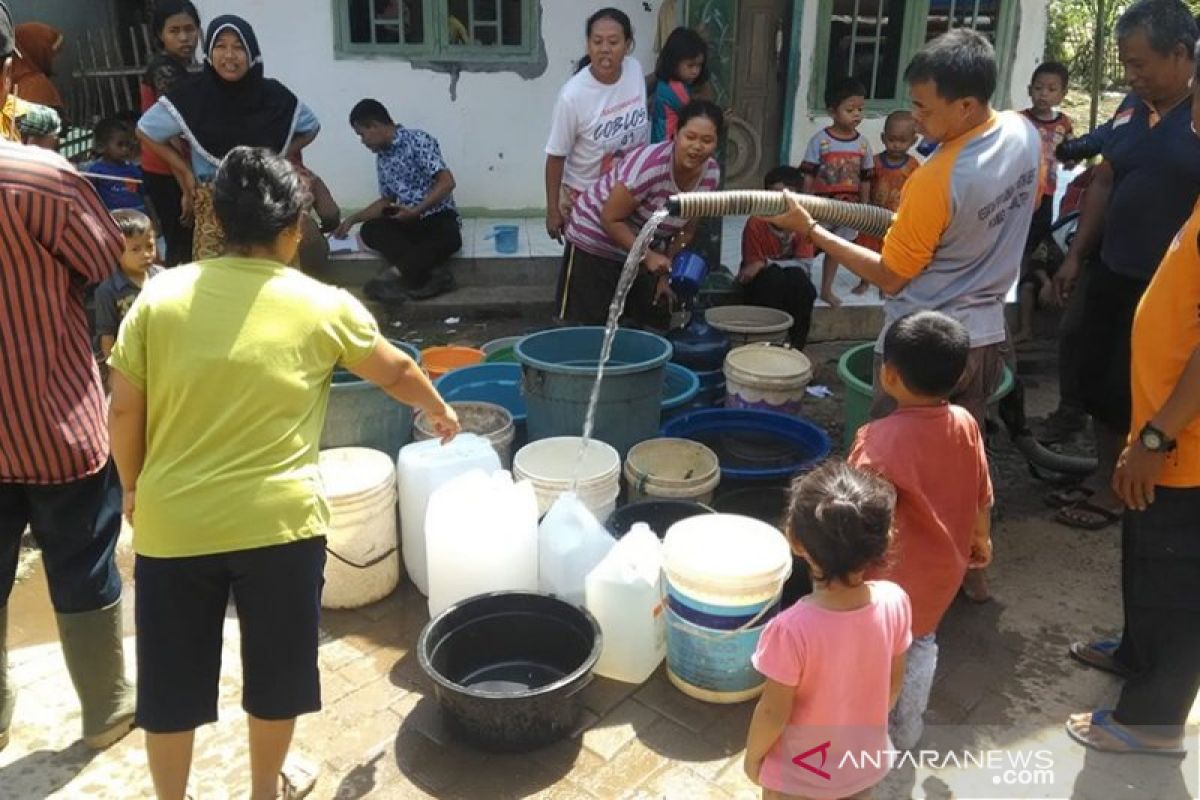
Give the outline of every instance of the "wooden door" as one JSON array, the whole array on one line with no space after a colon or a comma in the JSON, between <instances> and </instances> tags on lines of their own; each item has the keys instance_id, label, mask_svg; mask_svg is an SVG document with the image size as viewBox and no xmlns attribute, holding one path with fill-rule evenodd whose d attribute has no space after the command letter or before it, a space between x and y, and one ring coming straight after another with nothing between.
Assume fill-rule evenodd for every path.
<instances>
[{"instance_id":1,"label":"wooden door","mask_svg":"<svg viewBox=\"0 0 1200 800\"><path fill-rule=\"evenodd\" d=\"M725 184L728 188L760 189L765 173L778 164L783 131L789 27L791 16L791 0L741 0L737 4L736 50L732 90L732 111L727 121L728 132L725 162Z\"/></svg>"}]
</instances>

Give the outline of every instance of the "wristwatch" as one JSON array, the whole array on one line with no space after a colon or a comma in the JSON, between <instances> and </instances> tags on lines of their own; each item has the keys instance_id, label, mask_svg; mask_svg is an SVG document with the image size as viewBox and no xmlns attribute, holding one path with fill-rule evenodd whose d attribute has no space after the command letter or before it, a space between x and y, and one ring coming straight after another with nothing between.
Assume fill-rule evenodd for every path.
<instances>
[{"instance_id":1,"label":"wristwatch","mask_svg":"<svg viewBox=\"0 0 1200 800\"><path fill-rule=\"evenodd\" d=\"M1139 433L1139 440L1143 447L1150 452L1159 453L1168 453L1174 450L1177 444L1175 440L1168 437L1160 430L1148 422Z\"/></svg>"}]
</instances>

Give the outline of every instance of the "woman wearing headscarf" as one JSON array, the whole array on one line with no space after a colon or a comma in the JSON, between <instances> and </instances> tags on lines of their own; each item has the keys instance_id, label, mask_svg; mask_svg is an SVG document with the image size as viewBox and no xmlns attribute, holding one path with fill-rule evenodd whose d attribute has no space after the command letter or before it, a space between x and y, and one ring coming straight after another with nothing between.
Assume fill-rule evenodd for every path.
<instances>
[{"instance_id":1,"label":"woman wearing headscarf","mask_svg":"<svg viewBox=\"0 0 1200 800\"><path fill-rule=\"evenodd\" d=\"M156 5L152 23L153 34L161 48L149 61L140 83L141 111L147 111L163 96L167 94L182 80L187 78L194 63L201 27L199 13L190 0L164 0ZM190 260L192 247L191 228L183 223L182 194L168 164L147 148L142 157L142 165L145 176L145 188L159 219L160 231L166 242L165 262L168 267ZM187 159L187 147L180 139L171 144Z\"/></svg>"},{"instance_id":2,"label":"woman wearing headscarf","mask_svg":"<svg viewBox=\"0 0 1200 800\"><path fill-rule=\"evenodd\" d=\"M63 48L65 41L63 35L56 29L44 23L32 22L15 26L15 39L20 55L14 60L12 72L13 93L23 100L50 107L61 113L64 109L64 101L51 79L54 61Z\"/></svg>"},{"instance_id":3,"label":"woman wearing headscarf","mask_svg":"<svg viewBox=\"0 0 1200 800\"><path fill-rule=\"evenodd\" d=\"M315 139L320 127L317 117L283 83L264 77L262 57L256 35L249 23L236 15L223 15L211 21L205 37L206 63L201 73L176 85L144 114L138 124L138 137L146 148L167 163L181 190L183 214L194 218L192 258L198 260L220 255L224 245L221 229L213 213L211 184L223 157L236 146L263 147L291 159ZM168 142L181 135L190 147L190 156L187 160Z\"/></svg>"}]
</instances>

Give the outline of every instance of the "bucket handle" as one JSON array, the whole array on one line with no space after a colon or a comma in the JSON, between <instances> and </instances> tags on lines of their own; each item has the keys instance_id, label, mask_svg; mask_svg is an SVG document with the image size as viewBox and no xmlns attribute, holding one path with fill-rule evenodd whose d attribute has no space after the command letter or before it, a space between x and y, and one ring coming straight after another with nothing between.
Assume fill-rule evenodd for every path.
<instances>
[{"instance_id":1,"label":"bucket handle","mask_svg":"<svg viewBox=\"0 0 1200 800\"><path fill-rule=\"evenodd\" d=\"M712 641L721 641L742 633L756 626L768 612L775 608L782 598L783 588L782 583L780 588L770 600L756 615L735 629L714 633L703 630L696 625L685 627L677 622L671 621L668 614L668 622L676 629ZM661 591L661 599L665 607L669 609L669 597L664 580Z\"/></svg>"},{"instance_id":2,"label":"bucket handle","mask_svg":"<svg viewBox=\"0 0 1200 800\"><path fill-rule=\"evenodd\" d=\"M525 396L541 392L545 379L545 373L540 370L536 370L527 365L522 365L522 372L523 384L522 389Z\"/></svg>"},{"instance_id":3,"label":"bucket handle","mask_svg":"<svg viewBox=\"0 0 1200 800\"><path fill-rule=\"evenodd\" d=\"M366 569L376 565L388 558L397 551L398 547L392 547L380 555L363 564L357 563L341 555L326 544L325 551L339 562L356 569Z\"/></svg>"}]
</instances>

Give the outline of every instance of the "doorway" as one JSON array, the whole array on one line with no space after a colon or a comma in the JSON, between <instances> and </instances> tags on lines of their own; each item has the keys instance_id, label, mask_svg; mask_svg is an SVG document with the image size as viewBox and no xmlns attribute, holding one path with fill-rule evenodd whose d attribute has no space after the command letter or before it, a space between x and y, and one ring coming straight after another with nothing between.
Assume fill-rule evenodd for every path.
<instances>
[{"instance_id":1,"label":"doorway","mask_svg":"<svg viewBox=\"0 0 1200 800\"><path fill-rule=\"evenodd\" d=\"M736 52L733 76L731 112L727 120L728 130L725 163L725 187L733 189L761 189L764 175L778 163L784 129L793 0L741 0L737 3Z\"/></svg>"}]
</instances>

